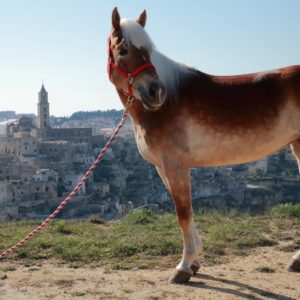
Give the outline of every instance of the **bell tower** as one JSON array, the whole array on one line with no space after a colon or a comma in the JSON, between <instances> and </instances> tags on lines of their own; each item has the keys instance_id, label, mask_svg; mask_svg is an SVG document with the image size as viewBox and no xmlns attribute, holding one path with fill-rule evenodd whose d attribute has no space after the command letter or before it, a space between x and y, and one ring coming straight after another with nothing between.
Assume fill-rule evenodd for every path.
<instances>
[{"instance_id":1,"label":"bell tower","mask_svg":"<svg viewBox=\"0 0 300 300\"><path fill-rule=\"evenodd\" d=\"M38 94L38 112L37 127L41 130L43 130L49 128L50 126L49 108L48 95L47 90L46 92L45 88L43 83L40 91Z\"/></svg>"}]
</instances>

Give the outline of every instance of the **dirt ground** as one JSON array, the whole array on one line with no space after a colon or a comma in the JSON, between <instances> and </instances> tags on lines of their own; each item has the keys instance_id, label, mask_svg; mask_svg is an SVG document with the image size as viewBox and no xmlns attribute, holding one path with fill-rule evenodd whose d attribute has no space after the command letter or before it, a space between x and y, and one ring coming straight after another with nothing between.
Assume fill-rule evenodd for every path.
<instances>
[{"instance_id":1,"label":"dirt ground","mask_svg":"<svg viewBox=\"0 0 300 300\"><path fill-rule=\"evenodd\" d=\"M188 285L175 285L167 282L174 270L162 268L158 265L156 269L148 270L113 271L102 265L88 265L75 269L68 266L57 265L52 261L39 262L38 264L23 264L19 266L17 262L0 262L0 299L11 299L15 300L22 299L123 299L147 299L151 300L170 299L215 299L219 300L224 299L300 299L300 273L290 273L285 270L285 266L291 257L292 253L281 252L269 247L256 249L253 253L245 257L233 256L228 263L212 266L202 267L197 275L193 277Z\"/></svg>"}]
</instances>

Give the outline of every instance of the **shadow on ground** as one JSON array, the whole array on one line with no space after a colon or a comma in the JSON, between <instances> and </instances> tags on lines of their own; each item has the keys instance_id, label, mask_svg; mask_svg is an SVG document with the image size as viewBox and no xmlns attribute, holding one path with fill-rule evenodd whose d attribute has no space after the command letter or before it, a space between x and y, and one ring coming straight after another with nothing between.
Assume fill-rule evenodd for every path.
<instances>
[{"instance_id":1,"label":"shadow on ground","mask_svg":"<svg viewBox=\"0 0 300 300\"><path fill-rule=\"evenodd\" d=\"M202 274L197 274L193 277L196 278L203 279L209 281L213 281L220 282L224 284L233 285L245 290L252 292L252 294L248 294L247 292L238 291L229 287L217 287L209 285L205 282L202 281L198 282L194 281L190 281L188 285L193 287L215 291L232 295L239 297L242 299L261 300L260 295L268 299L281 300L298 300L295 298L287 297L283 295L278 294L263 290L250 285L246 284L233 280L215 277L210 275ZM253 295L254 292L257 295Z\"/></svg>"}]
</instances>

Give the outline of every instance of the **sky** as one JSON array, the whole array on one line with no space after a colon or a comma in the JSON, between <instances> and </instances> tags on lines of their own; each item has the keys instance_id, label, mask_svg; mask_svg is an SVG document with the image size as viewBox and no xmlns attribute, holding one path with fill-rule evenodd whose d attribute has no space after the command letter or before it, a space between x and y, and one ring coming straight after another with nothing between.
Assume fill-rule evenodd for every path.
<instances>
[{"instance_id":1,"label":"sky","mask_svg":"<svg viewBox=\"0 0 300 300\"><path fill-rule=\"evenodd\" d=\"M13 110L19 113L36 113L38 92L43 81L46 89L49 93L50 113L56 116L68 116L77 111L87 111L113 109L121 109L122 105L113 86L108 80L106 71L107 55L107 37L111 28L111 11L117 5L122 18L136 19L144 8L147 12L147 20L146 29L158 49L167 56L210 74L221 75L230 75L267 70L289 65L300 64L300 1L296 0L205 0L164 0L107 1L94 0L0 0L0 111Z\"/></svg>"}]
</instances>

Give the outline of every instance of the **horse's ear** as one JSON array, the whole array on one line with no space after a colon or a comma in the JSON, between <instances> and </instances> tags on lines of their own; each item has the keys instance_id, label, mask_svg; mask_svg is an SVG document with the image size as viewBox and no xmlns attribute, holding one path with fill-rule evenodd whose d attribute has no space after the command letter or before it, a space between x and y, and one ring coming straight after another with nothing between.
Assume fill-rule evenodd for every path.
<instances>
[{"instance_id":1,"label":"horse's ear","mask_svg":"<svg viewBox=\"0 0 300 300\"><path fill-rule=\"evenodd\" d=\"M120 28L120 17L117 7L115 7L112 12L112 25L115 30L119 30Z\"/></svg>"},{"instance_id":2,"label":"horse's ear","mask_svg":"<svg viewBox=\"0 0 300 300\"><path fill-rule=\"evenodd\" d=\"M140 15L136 21L143 27L145 27L147 17L146 10L143 10L143 11Z\"/></svg>"}]
</instances>

